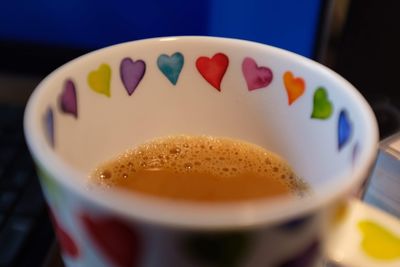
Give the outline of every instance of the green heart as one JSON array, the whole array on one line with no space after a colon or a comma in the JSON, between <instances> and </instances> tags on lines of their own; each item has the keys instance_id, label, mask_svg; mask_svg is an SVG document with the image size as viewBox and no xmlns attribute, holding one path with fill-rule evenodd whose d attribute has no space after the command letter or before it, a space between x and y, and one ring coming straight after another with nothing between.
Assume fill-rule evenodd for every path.
<instances>
[{"instance_id":1,"label":"green heart","mask_svg":"<svg viewBox=\"0 0 400 267\"><path fill-rule=\"evenodd\" d=\"M314 93L313 104L313 110L311 116L311 118L318 119L327 119L332 115L333 111L333 104L329 101L328 96L328 94L325 88L321 87L318 87Z\"/></svg>"},{"instance_id":2,"label":"green heart","mask_svg":"<svg viewBox=\"0 0 400 267\"><path fill-rule=\"evenodd\" d=\"M54 202L52 203L57 207L61 197L60 192L60 188L59 190L58 186L54 180L46 170L42 167L38 165L37 166L37 173L43 189L50 202Z\"/></svg>"},{"instance_id":3,"label":"green heart","mask_svg":"<svg viewBox=\"0 0 400 267\"><path fill-rule=\"evenodd\" d=\"M226 267L232 267L241 266L241 263L251 248L251 234L240 232L226 232L222 233L214 233L188 234L183 241L183 248L187 256L193 261L197 263L201 266Z\"/></svg>"},{"instance_id":4,"label":"green heart","mask_svg":"<svg viewBox=\"0 0 400 267\"><path fill-rule=\"evenodd\" d=\"M91 89L97 93L103 94L107 96L108 97L110 97L110 87L111 73L111 69L109 65L107 64L102 64L97 68L99 69L90 72L87 77L88 83Z\"/></svg>"}]
</instances>

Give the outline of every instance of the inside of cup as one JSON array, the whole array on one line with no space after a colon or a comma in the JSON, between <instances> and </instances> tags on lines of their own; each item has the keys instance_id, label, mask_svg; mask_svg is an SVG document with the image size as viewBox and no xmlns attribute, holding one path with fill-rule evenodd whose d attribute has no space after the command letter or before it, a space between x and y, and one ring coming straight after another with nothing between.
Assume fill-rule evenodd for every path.
<instances>
[{"instance_id":1,"label":"inside of cup","mask_svg":"<svg viewBox=\"0 0 400 267\"><path fill-rule=\"evenodd\" d=\"M27 115L30 127L26 128L28 139L31 132L41 151L34 151L35 157L53 157L87 176L95 167L126 150L154 138L179 134L221 136L239 139L259 145L280 155L289 162L297 174L302 177L315 189L329 181L349 178L355 168L362 168L370 158L376 138L376 128L371 111L360 95L343 79L329 70L307 59L279 49L250 42L218 38L194 37L152 39L119 45L93 52L63 66L41 83L31 104L31 112Z\"/></svg>"}]
</instances>

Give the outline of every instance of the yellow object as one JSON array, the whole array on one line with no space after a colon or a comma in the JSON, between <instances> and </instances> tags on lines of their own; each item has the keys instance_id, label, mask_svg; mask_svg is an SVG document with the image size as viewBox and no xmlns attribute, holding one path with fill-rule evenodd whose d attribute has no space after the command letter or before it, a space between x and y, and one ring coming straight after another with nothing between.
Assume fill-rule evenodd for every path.
<instances>
[{"instance_id":1,"label":"yellow object","mask_svg":"<svg viewBox=\"0 0 400 267\"><path fill-rule=\"evenodd\" d=\"M363 239L361 243L362 250L369 256L376 259L383 260L394 260L400 258L400 238L392 232L376 222L369 220L363 220L359 221L357 225L363 235Z\"/></svg>"}]
</instances>

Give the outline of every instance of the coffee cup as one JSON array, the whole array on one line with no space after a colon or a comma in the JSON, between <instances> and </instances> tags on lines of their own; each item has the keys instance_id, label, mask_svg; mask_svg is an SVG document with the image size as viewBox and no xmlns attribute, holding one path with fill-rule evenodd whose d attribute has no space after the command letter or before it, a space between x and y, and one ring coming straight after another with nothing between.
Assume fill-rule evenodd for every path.
<instances>
[{"instance_id":1,"label":"coffee cup","mask_svg":"<svg viewBox=\"0 0 400 267\"><path fill-rule=\"evenodd\" d=\"M362 95L347 81L329 69L304 57L271 46L235 39L193 36L157 38L125 43L98 50L73 60L53 72L39 84L30 99L25 112L24 127L28 145L35 162L66 266L277 266L322 266L332 250L332 233L347 220L343 214L351 196L366 179L374 162L377 150L378 132L374 114ZM150 139L177 134L223 136L243 140L261 146L282 156L311 187L311 195L301 198L279 197L272 199L225 203L201 203L177 202L116 189L105 190L88 184L88 175L97 165L127 149L135 147ZM376 259L363 252L359 244L360 257L353 260L359 266L376 266ZM387 215L375 215L378 221Z\"/></svg>"}]
</instances>

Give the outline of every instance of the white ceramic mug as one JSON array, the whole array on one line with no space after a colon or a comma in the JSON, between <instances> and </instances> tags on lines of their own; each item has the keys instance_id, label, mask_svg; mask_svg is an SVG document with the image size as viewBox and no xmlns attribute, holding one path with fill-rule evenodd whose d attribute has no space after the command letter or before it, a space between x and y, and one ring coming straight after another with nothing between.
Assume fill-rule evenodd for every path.
<instances>
[{"instance_id":1,"label":"white ceramic mug","mask_svg":"<svg viewBox=\"0 0 400 267\"><path fill-rule=\"evenodd\" d=\"M326 241L332 228L336 227L332 219L348 197L365 179L374 161L377 148L378 134L375 117L365 100L348 82L327 68L308 59L274 47L241 40L206 37L170 37L124 43L93 52L69 62L52 73L39 85L30 99L25 114L25 133L29 147L37 165L41 182L63 252L65 266L274 266L319 266L323 260ZM296 172L312 186L312 196L301 199L282 198L227 204L200 204L176 203L152 197L115 190L103 191L87 187L87 177L93 168L123 151L153 138L176 134L189 134L232 137L254 143L277 153L286 159Z\"/></svg>"}]
</instances>

